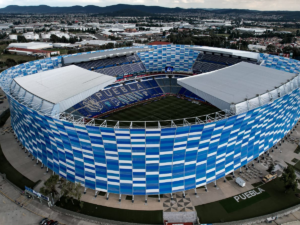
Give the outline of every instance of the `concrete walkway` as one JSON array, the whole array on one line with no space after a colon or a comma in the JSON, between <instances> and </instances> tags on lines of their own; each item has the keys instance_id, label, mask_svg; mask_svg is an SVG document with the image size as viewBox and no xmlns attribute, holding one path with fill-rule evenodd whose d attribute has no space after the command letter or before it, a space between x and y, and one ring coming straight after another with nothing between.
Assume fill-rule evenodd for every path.
<instances>
[{"instance_id":1,"label":"concrete walkway","mask_svg":"<svg viewBox=\"0 0 300 225\"><path fill-rule=\"evenodd\" d=\"M81 225L87 225L98 224L107 225L111 223L100 222L92 223L85 220L81 220L55 212L46 206L35 200L31 200L21 195L19 190L1 177L0 178L0 187L1 185L0 194L1 203L0 206L0 224L12 224L10 225L19 224L37 224L41 219L46 217L59 222L60 224ZM14 202L16 200L22 204L23 204L23 208L22 208ZM8 211L11 213L2 213Z\"/></svg>"}]
</instances>

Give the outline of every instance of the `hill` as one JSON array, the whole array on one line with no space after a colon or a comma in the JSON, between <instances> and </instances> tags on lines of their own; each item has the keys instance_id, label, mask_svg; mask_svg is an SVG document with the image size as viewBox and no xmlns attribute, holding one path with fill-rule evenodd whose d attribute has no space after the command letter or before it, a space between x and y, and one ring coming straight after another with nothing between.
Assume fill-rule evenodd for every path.
<instances>
[{"instance_id":1,"label":"hill","mask_svg":"<svg viewBox=\"0 0 300 225\"><path fill-rule=\"evenodd\" d=\"M119 10L118 11L112 12L105 14L108 16L115 16L132 17L140 17L149 16L153 16L154 14L147 12L142 11L131 8L127 9Z\"/></svg>"},{"instance_id":2,"label":"hill","mask_svg":"<svg viewBox=\"0 0 300 225\"><path fill-rule=\"evenodd\" d=\"M158 13L175 13L193 11L206 11L201 9L191 9L175 8L171 8L156 6L134 5L119 4L115 5L102 7L91 5L85 6L57 7L51 7L46 5L32 6L24 6L10 5L4 8L0 8L0 13L38 13L42 14L42 13L46 14L65 13L98 13L100 14L116 12L120 11L121 14L124 14L123 10L129 10L127 9L135 10L152 14L153 12Z\"/></svg>"},{"instance_id":3,"label":"hill","mask_svg":"<svg viewBox=\"0 0 300 225\"><path fill-rule=\"evenodd\" d=\"M199 13L206 12L218 14L223 16L225 14L234 14L238 16L245 14L251 14L262 15L267 16L278 15L282 16L284 20L300 20L300 15L299 11L263 11L244 9L209 9L191 8L187 9L176 7L177 8L172 8L156 6L134 5L122 4L114 5L103 7L93 5L83 6L57 7L51 7L46 5L32 6L26 6L10 5L4 8L0 8L0 13L23 14L50 14L73 13L82 13L105 14L109 14L113 16L147 16L159 13Z\"/></svg>"}]
</instances>

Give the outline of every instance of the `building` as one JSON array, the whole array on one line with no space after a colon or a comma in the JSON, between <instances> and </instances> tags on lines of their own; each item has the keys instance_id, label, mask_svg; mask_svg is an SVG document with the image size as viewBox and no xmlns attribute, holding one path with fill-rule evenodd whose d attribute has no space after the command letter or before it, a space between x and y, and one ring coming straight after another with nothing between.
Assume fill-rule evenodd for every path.
<instances>
[{"instance_id":1,"label":"building","mask_svg":"<svg viewBox=\"0 0 300 225\"><path fill-rule=\"evenodd\" d=\"M255 45L249 44L248 47L250 50L258 51L261 50L266 51L267 46L261 45Z\"/></svg>"},{"instance_id":2,"label":"building","mask_svg":"<svg viewBox=\"0 0 300 225\"><path fill-rule=\"evenodd\" d=\"M23 36L27 39L25 40L39 40L40 39L39 34L37 34L33 32L28 32L26 33L25 33L21 36Z\"/></svg>"},{"instance_id":3,"label":"building","mask_svg":"<svg viewBox=\"0 0 300 225\"><path fill-rule=\"evenodd\" d=\"M17 40L18 39L18 35L12 34L10 36L9 34L9 39L12 40Z\"/></svg>"},{"instance_id":4,"label":"building","mask_svg":"<svg viewBox=\"0 0 300 225\"><path fill-rule=\"evenodd\" d=\"M238 27L240 28L235 28L235 30L239 31L241 33L253 33L259 35L263 34L265 32L269 31L273 31L273 29L261 28L250 28Z\"/></svg>"},{"instance_id":5,"label":"building","mask_svg":"<svg viewBox=\"0 0 300 225\"><path fill-rule=\"evenodd\" d=\"M116 44L118 42L114 41L110 41L98 40L84 40L80 42L76 42L76 44L80 44L82 46L100 46L110 43Z\"/></svg>"},{"instance_id":6,"label":"building","mask_svg":"<svg viewBox=\"0 0 300 225\"><path fill-rule=\"evenodd\" d=\"M53 44L48 42L29 42L27 43L10 43L7 48L15 48L32 49L48 49L53 47Z\"/></svg>"},{"instance_id":7,"label":"building","mask_svg":"<svg viewBox=\"0 0 300 225\"><path fill-rule=\"evenodd\" d=\"M58 51L51 51L35 49L18 48L8 48L8 52L12 54L21 55L32 55L41 56L50 57L55 55L59 55L61 53Z\"/></svg>"},{"instance_id":8,"label":"building","mask_svg":"<svg viewBox=\"0 0 300 225\"><path fill-rule=\"evenodd\" d=\"M148 45L169 45L173 43L167 42L156 41L148 43Z\"/></svg>"},{"instance_id":9,"label":"building","mask_svg":"<svg viewBox=\"0 0 300 225\"><path fill-rule=\"evenodd\" d=\"M154 45L131 48L115 49L40 60L11 68L1 73L0 83L10 103L12 127L16 136L22 145L29 153L31 157L61 176L72 182L79 182L86 188L109 193L129 195L156 195L179 192L183 192L215 182L238 169L251 163L258 157L281 142L296 124L300 116L300 70L298 61L265 54L237 51L227 49L177 45ZM121 121L111 124L104 119L101 123L96 123L90 112L100 113L130 104L129 98L138 101L155 96L161 96L165 94L158 79L165 79L165 66L173 67L177 74L170 74L175 81L176 86L181 85L178 91L183 90L182 94L192 96L196 99L205 99L223 110L213 115L183 119L178 122L170 121L169 125L148 126L148 122L143 120L143 127L137 126L129 121L128 126L119 126ZM142 68L146 74L152 72L161 73L157 75L116 82L114 75L125 69ZM212 70L202 74L193 76L181 75L192 70L198 60L200 64L203 57L210 60ZM70 106L77 114L66 111ZM88 71L97 65L100 70ZM284 67L287 62L290 67Z\"/></svg>"}]
</instances>

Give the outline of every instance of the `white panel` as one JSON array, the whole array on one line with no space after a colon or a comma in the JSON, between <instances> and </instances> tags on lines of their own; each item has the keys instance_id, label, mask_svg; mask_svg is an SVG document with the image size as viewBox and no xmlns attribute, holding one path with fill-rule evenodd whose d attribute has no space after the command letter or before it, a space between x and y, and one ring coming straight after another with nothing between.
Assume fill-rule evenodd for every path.
<instances>
[{"instance_id":1,"label":"white panel","mask_svg":"<svg viewBox=\"0 0 300 225\"><path fill-rule=\"evenodd\" d=\"M254 109L260 106L259 98L254 98L248 101L249 109L251 109L249 110Z\"/></svg>"},{"instance_id":2,"label":"white panel","mask_svg":"<svg viewBox=\"0 0 300 225\"><path fill-rule=\"evenodd\" d=\"M27 103L31 102L33 95L31 93L27 92L26 93L24 99L24 101L29 102Z\"/></svg>"},{"instance_id":3,"label":"white panel","mask_svg":"<svg viewBox=\"0 0 300 225\"><path fill-rule=\"evenodd\" d=\"M243 113L248 111L248 107L247 102L243 102L235 105L236 110L236 114L238 114Z\"/></svg>"},{"instance_id":4,"label":"white panel","mask_svg":"<svg viewBox=\"0 0 300 225\"><path fill-rule=\"evenodd\" d=\"M260 98L261 104L264 105L270 102L270 98L268 93L266 93L260 96Z\"/></svg>"},{"instance_id":5,"label":"white panel","mask_svg":"<svg viewBox=\"0 0 300 225\"><path fill-rule=\"evenodd\" d=\"M270 92L271 96L272 96L272 100L274 100L278 98L278 94L277 90L274 90Z\"/></svg>"},{"instance_id":6,"label":"white panel","mask_svg":"<svg viewBox=\"0 0 300 225\"><path fill-rule=\"evenodd\" d=\"M54 106L54 104L46 101L45 101L44 100L40 110L41 111L44 113L50 113L52 110Z\"/></svg>"},{"instance_id":7,"label":"white panel","mask_svg":"<svg viewBox=\"0 0 300 225\"><path fill-rule=\"evenodd\" d=\"M34 96L32 102L33 107L35 108L42 103L42 99L36 96Z\"/></svg>"}]
</instances>

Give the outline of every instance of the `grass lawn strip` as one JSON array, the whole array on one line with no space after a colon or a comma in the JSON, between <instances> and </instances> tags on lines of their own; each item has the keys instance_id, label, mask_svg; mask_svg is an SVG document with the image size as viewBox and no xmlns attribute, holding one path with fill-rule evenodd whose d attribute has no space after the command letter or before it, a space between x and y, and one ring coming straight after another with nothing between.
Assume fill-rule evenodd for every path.
<instances>
[{"instance_id":1,"label":"grass lawn strip","mask_svg":"<svg viewBox=\"0 0 300 225\"><path fill-rule=\"evenodd\" d=\"M227 175L226 180L231 181L229 180L233 180L234 179L230 176L228 176Z\"/></svg>"},{"instance_id":2,"label":"grass lawn strip","mask_svg":"<svg viewBox=\"0 0 300 225\"><path fill-rule=\"evenodd\" d=\"M263 182L259 182L251 184L253 187L257 187L263 185Z\"/></svg>"},{"instance_id":3,"label":"grass lawn strip","mask_svg":"<svg viewBox=\"0 0 300 225\"><path fill-rule=\"evenodd\" d=\"M111 220L126 222L132 223L155 224L163 224L163 211L161 210L154 211L132 210L128 210L109 207L98 205L93 204L84 202L83 208L80 208L78 201L74 200L74 204L69 200L66 204L65 198L63 197L55 204L59 207L79 213L95 217Z\"/></svg>"},{"instance_id":4,"label":"grass lawn strip","mask_svg":"<svg viewBox=\"0 0 300 225\"><path fill-rule=\"evenodd\" d=\"M23 190L25 189L25 186L32 188L34 187L36 183L30 180L26 177L24 176L11 165L4 155L1 146L0 149L0 173L5 174L6 174L6 178L11 182L18 187ZM37 184L39 182L38 180Z\"/></svg>"},{"instance_id":5,"label":"grass lawn strip","mask_svg":"<svg viewBox=\"0 0 300 225\"><path fill-rule=\"evenodd\" d=\"M300 204L300 199L295 196L295 193L284 193L284 187L283 183L278 178L270 182L259 187L266 191L270 196L269 198L263 199L254 203L252 203L247 206L235 211L228 213L219 201L197 206L195 208L197 212L199 218L202 224L209 223L228 222L242 220L269 214ZM300 193L300 190L297 190L297 193Z\"/></svg>"},{"instance_id":6,"label":"grass lawn strip","mask_svg":"<svg viewBox=\"0 0 300 225\"><path fill-rule=\"evenodd\" d=\"M294 153L299 154L300 152L300 146L297 146L296 151L295 149Z\"/></svg>"}]
</instances>

